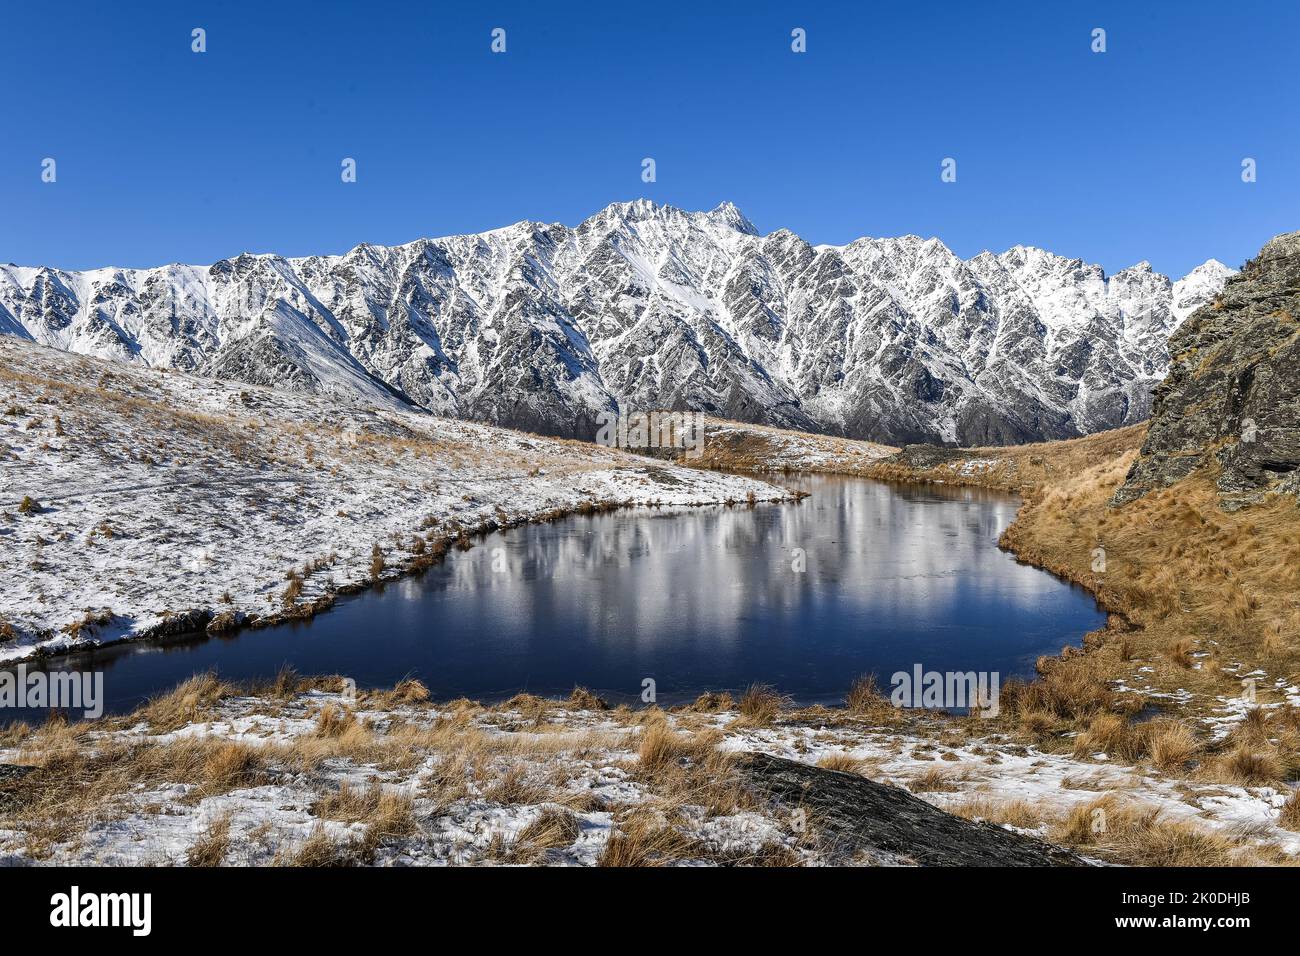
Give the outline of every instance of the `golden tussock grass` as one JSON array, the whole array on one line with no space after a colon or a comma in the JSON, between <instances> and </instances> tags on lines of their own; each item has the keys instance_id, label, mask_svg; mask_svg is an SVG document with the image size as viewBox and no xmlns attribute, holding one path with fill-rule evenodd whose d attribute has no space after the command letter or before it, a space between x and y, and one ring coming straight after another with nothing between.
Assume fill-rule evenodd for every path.
<instances>
[{"instance_id":1,"label":"golden tussock grass","mask_svg":"<svg viewBox=\"0 0 1300 956\"><path fill-rule=\"evenodd\" d=\"M704 861L727 866L796 866L801 862L797 853L782 843L769 840L752 849L720 846L690 836L676 823L677 809L672 803L635 807L620 814L598 861L600 867L657 867L692 861Z\"/></svg>"},{"instance_id":2,"label":"golden tussock grass","mask_svg":"<svg viewBox=\"0 0 1300 956\"><path fill-rule=\"evenodd\" d=\"M349 823L381 823L383 829L391 833L409 832L410 828L412 801L408 795L376 783L364 789L343 781L338 789L321 797L310 808L312 814L320 818Z\"/></svg>"},{"instance_id":3,"label":"golden tussock grass","mask_svg":"<svg viewBox=\"0 0 1300 956\"><path fill-rule=\"evenodd\" d=\"M1094 717L1083 731L1076 737L1074 751L1076 757L1087 757L1099 752L1128 763L1149 759L1153 766L1163 771L1176 771L1185 769L1203 748L1201 742L1193 728L1184 722L1162 718L1134 724L1121 714L1101 713Z\"/></svg>"},{"instance_id":4,"label":"golden tussock grass","mask_svg":"<svg viewBox=\"0 0 1300 956\"><path fill-rule=\"evenodd\" d=\"M1075 752L1076 757L1086 757L1098 751L1130 762L1136 760L1140 754L1139 738L1135 727L1125 718L1117 714L1103 712L1092 718L1087 727L1076 739Z\"/></svg>"},{"instance_id":5,"label":"golden tussock grass","mask_svg":"<svg viewBox=\"0 0 1300 956\"><path fill-rule=\"evenodd\" d=\"M1023 800L998 801L987 797L976 796L945 808L949 812L967 819L1031 830L1039 828L1052 814Z\"/></svg>"},{"instance_id":6,"label":"golden tussock grass","mask_svg":"<svg viewBox=\"0 0 1300 956\"><path fill-rule=\"evenodd\" d=\"M913 793L946 792L956 792L961 789L957 782L961 775L938 766L929 768L918 776L904 781L905 786Z\"/></svg>"},{"instance_id":7,"label":"golden tussock grass","mask_svg":"<svg viewBox=\"0 0 1300 956\"><path fill-rule=\"evenodd\" d=\"M691 710L703 713L715 713L734 710L736 706L734 698L727 692L710 692L702 693L690 706Z\"/></svg>"},{"instance_id":8,"label":"golden tussock grass","mask_svg":"<svg viewBox=\"0 0 1300 956\"><path fill-rule=\"evenodd\" d=\"M688 763L697 765L709 759L714 752L717 736L689 736L673 731L664 719L648 723L642 732L638 749L639 769L642 774L655 774L678 768Z\"/></svg>"},{"instance_id":9,"label":"golden tussock grass","mask_svg":"<svg viewBox=\"0 0 1300 956\"><path fill-rule=\"evenodd\" d=\"M1049 839L1115 863L1156 867L1217 867L1255 865L1282 862L1282 856L1276 847L1255 845L1253 840L1236 838L1231 834L1207 829L1193 822L1165 818L1159 808L1126 802L1110 794L1078 806L1049 828Z\"/></svg>"},{"instance_id":10,"label":"golden tussock grass","mask_svg":"<svg viewBox=\"0 0 1300 956\"><path fill-rule=\"evenodd\" d=\"M159 743L99 742L94 749L76 746L76 737L69 735L38 751L33 771L0 786L13 808L6 816L7 824L25 832L30 853L40 859L56 844L74 839L92 820L110 818L122 808L120 799L146 781L151 785L182 784L191 788L179 801L190 804L235 789L263 782L268 776L264 754L243 743L199 738L182 738Z\"/></svg>"},{"instance_id":11,"label":"golden tussock grass","mask_svg":"<svg viewBox=\"0 0 1300 956\"><path fill-rule=\"evenodd\" d=\"M530 767L522 763L508 765L503 771L496 774L493 782L483 794L490 801L505 805L523 805L543 803L550 797L550 789L530 777Z\"/></svg>"},{"instance_id":12,"label":"golden tussock grass","mask_svg":"<svg viewBox=\"0 0 1300 956\"><path fill-rule=\"evenodd\" d=\"M849 773L859 773L864 766L864 761L844 753L833 753L825 756L818 760L816 765L824 769Z\"/></svg>"},{"instance_id":13,"label":"golden tussock grass","mask_svg":"<svg viewBox=\"0 0 1300 956\"><path fill-rule=\"evenodd\" d=\"M335 738L341 738L356 726L357 720L354 712L350 708L337 706L331 702L322 707L317 716L316 732L319 736Z\"/></svg>"},{"instance_id":14,"label":"golden tussock grass","mask_svg":"<svg viewBox=\"0 0 1300 956\"><path fill-rule=\"evenodd\" d=\"M231 814L227 812L216 817L209 822L200 836L189 849L186 857L188 865L196 867L216 867L222 865L230 849L230 836Z\"/></svg>"},{"instance_id":15,"label":"golden tussock grass","mask_svg":"<svg viewBox=\"0 0 1300 956\"><path fill-rule=\"evenodd\" d=\"M545 807L533 820L522 829L511 848L510 862L529 864L538 862L543 859L548 851L568 848L576 842L581 832L581 826L577 817L570 810L556 807Z\"/></svg>"},{"instance_id":16,"label":"golden tussock grass","mask_svg":"<svg viewBox=\"0 0 1300 956\"><path fill-rule=\"evenodd\" d=\"M1202 749L1202 743L1192 728L1182 721L1157 719L1149 722L1145 741L1147 753L1155 767L1166 772L1181 771L1191 763Z\"/></svg>"},{"instance_id":17,"label":"golden tussock grass","mask_svg":"<svg viewBox=\"0 0 1300 956\"><path fill-rule=\"evenodd\" d=\"M845 705L850 713L866 716L883 716L891 714L895 709L890 702L880 691L874 674L858 676L852 683L845 699Z\"/></svg>"},{"instance_id":18,"label":"golden tussock grass","mask_svg":"<svg viewBox=\"0 0 1300 956\"><path fill-rule=\"evenodd\" d=\"M738 707L742 720L749 726L765 726L771 724L788 701L768 684L753 684L748 687L739 702Z\"/></svg>"},{"instance_id":19,"label":"golden tussock grass","mask_svg":"<svg viewBox=\"0 0 1300 956\"><path fill-rule=\"evenodd\" d=\"M360 845L357 841L336 839L324 825L318 824L304 841L277 854L272 865L290 867L322 868L352 866L362 862L359 856Z\"/></svg>"},{"instance_id":20,"label":"golden tussock grass","mask_svg":"<svg viewBox=\"0 0 1300 956\"><path fill-rule=\"evenodd\" d=\"M391 690L380 690L368 691L360 698L367 707L384 709L425 704L430 701L430 691L419 679L405 678L397 683Z\"/></svg>"},{"instance_id":21,"label":"golden tussock grass","mask_svg":"<svg viewBox=\"0 0 1300 956\"><path fill-rule=\"evenodd\" d=\"M1175 665L1184 669L1191 669L1193 662L1192 655L1194 644L1191 638L1181 637L1169 643L1163 650L1164 655ZM1160 589L1160 593L1167 593L1164 589Z\"/></svg>"},{"instance_id":22,"label":"golden tussock grass","mask_svg":"<svg viewBox=\"0 0 1300 956\"><path fill-rule=\"evenodd\" d=\"M1300 831L1300 793L1293 792L1282 806L1277 823L1281 827L1294 831Z\"/></svg>"},{"instance_id":23,"label":"golden tussock grass","mask_svg":"<svg viewBox=\"0 0 1300 956\"><path fill-rule=\"evenodd\" d=\"M1261 785L1279 783L1283 778L1283 766L1276 753L1271 749L1254 748L1242 742L1229 751L1214 756L1203 768L1205 778L1221 782L1248 785Z\"/></svg>"},{"instance_id":24,"label":"golden tussock grass","mask_svg":"<svg viewBox=\"0 0 1300 956\"><path fill-rule=\"evenodd\" d=\"M1103 711L1118 712L1125 706L1139 707L1138 702L1120 702L1103 676L1085 667L1059 668L1054 660L1039 680L1028 682L1011 679L1002 684L999 698L1002 711L1012 717L1021 717L1027 715L1045 715L1049 721L1071 721L1081 718L1089 718Z\"/></svg>"},{"instance_id":25,"label":"golden tussock grass","mask_svg":"<svg viewBox=\"0 0 1300 956\"><path fill-rule=\"evenodd\" d=\"M707 850L680 830L651 812L635 812L626 817L610 835L598 861L600 867L654 867L706 856Z\"/></svg>"},{"instance_id":26,"label":"golden tussock grass","mask_svg":"<svg viewBox=\"0 0 1300 956\"><path fill-rule=\"evenodd\" d=\"M691 734L680 733L670 728L663 718L646 723L641 733L635 775L660 797L703 806L709 815L720 815L755 806L755 797L742 783L739 774L735 772L735 757L718 749L722 736L717 730L706 730Z\"/></svg>"}]
</instances>

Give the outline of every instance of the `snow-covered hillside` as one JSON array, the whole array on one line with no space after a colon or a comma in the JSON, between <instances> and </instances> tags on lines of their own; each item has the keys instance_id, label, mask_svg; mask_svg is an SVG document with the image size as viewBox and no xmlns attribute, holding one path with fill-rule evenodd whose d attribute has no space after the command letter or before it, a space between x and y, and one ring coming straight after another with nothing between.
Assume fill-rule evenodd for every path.
<instances>
[{"instance_id":1,"label":"snow-covered hillside","mask_svg":"<svg viewBox=\"0 0 1300 956\"><path fill-rule=\"evenodd\" d=\"M125 637L309 615L349 589L419 567L464 533L586 508L635 504L685 505L786 499L790 493L757 480L679 467L595 446L549 439L355 401L226 383L86 358L11 338L0 338L0 605L0 662Z\"/></svg>"},{"instance_id":2,"label":"snow-covered hillside","mask_svg":"<svg viewBox=\"0 0 1300 956\"><path fill-rule=\"evenodd\" d=\"M813 246L785 229L762 237L733 204L691 213L642 199L610 206L573 228L527 221L478 235L421 240L395 247L360 245L345 255L295 259L246 254L205 267L173 265L143 270L105 268L84 273L0 265L0 331L76 352L280 388L337 394L396 409L413 403L440 414L590 440L601 412L690 408L730 419L899 443L920 440L994 444L1072 436L1142 420L1150 412L1150 390L1167 369L1166 338L1191 311L1212 299L1233 270L1212 259L1175 283L1142 263L1108 277L1096 266L1023 245L962 261L936 238L860 239L843 247Z\"/></svg>"}]
</instances>

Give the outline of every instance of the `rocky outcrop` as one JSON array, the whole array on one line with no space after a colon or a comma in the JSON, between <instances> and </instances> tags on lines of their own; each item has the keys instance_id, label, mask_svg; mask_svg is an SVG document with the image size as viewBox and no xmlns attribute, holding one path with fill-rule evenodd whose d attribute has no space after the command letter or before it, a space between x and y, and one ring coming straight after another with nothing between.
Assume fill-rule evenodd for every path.
<instances>
[{"instance_id":1,"label":"rocky outcrop","mask_svg":"<svg viewBox=\"0 0 1300 956\"><path fill-rule=\"evenodd\" d=\"M1122 505L1159 486L1168 486L1207 466L1215 476L1225 507L1231 509L1257 502L1270 492L1300 494L1300 231L1272 238L1240 274L1229 279L1216 301L1196 311L1170 339L1171 368L1156 392L1149 430L1140 455L1113 501Z\"/></svg>"},{"instance_id":2,"label":"rocky outcrop","mask_svg":"<svg viewBox=\"0 0 1300 956\"><path fill-rule=\"evenodd\" d=\"M761 753L747 754L743 766L747 778L759 791L796 812L802 810L822 844L848 858L865 857L883 865L908 864L931 866L1080 866L1087 862L1069 851L988 823L974 822L946 813L900 788L873 781L856 774L829 770Z\"/></svg>"}]
</instances>

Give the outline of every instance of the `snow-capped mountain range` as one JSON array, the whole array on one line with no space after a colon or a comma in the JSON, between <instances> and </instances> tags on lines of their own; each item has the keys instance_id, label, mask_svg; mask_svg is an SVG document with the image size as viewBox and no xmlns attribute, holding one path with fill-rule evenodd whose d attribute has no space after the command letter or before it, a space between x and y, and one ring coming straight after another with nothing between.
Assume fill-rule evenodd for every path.
<instances>
[{"instance_id":1,"label":"snow-capped mountain range","mask_svg":"<svg viewBox=\"0 0 1300 956\"><path fill-rule=\"evenodd\" d=\"M642 199L611 205L574 228L528 221L476 235L420 240L396 247L362 244L344 255L297 258L247 253L209 265L69 272L43 267L0 266L0 332L87 354L283 388L353 394L383 403L565 436L592 438L601 412L694 408L722 417L896 443L919 441L998 444L1074 436L1141 420L1151 411L1150 391L1168 369L1167 337L1191 311L1213 299L1233 270L1212 259L1175 282L1142 263L1107 277L1100 267L1024 245L963 260L933 237L863 238L843 246L813 246L785 229L764 236L729 202L707 212L690 212Z\"/></svg>"}]
</instances>

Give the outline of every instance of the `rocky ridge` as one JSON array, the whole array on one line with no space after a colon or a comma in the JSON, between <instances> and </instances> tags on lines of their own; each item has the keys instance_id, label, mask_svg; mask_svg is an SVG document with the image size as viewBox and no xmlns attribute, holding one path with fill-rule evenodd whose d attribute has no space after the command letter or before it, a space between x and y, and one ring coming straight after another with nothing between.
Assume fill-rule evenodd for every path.
<instances>
[{"instance_id":1,"label":"rocky ridge","mask_svg":"<svg viewBox=\"0 0 1300 956\"><path fill-rule=\"evenodd\" d=\"M653 409L697 410L722 418L890 443L932 442L983 445L1072 437L1143 420L1150 412L1150 391L1168 369L1167 337L1193 309L1214 297L1232 270L1212 259L1175 282L1143 262L1108 277L1099 266L1024 245L963 260L934 237L863 238L842 246L813 245L786 229L763 235L729 202L707 212L690 212L641 199L612 205L574 227L529 221L475 235L428 239L390 247L363 244L340 256L239 255L210 265L72 272L46 267L0 266L0 331L74 352L261 385L334 395L562 436L591 439L602 414Z\"/></svg>"},{"instance_id":2,"label":"rocky ridge","mask_svg":"<svg viewBox=\"0 0 1300 956\"><path fill-rule=\"evenodd\" d=\"M1205 466L1213 466L1225 507L1233 508L1260 501L1269 492L1300 494L1300 231L1274 237L1239 274L1230 278L1214 302L1197 310L1169 341L1173 358L1169 373L1156 391L1153 416L1141 453L1114 499L1120 505L1156 487L1171 485Z\"/></svg>"}]
</instances>

